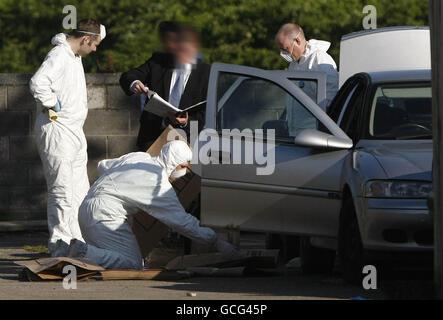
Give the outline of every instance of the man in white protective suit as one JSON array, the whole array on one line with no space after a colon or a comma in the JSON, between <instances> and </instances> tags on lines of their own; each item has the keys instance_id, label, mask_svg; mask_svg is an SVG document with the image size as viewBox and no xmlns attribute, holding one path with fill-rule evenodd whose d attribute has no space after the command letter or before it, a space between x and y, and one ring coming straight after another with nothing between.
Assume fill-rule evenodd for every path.
<instances>
[{"instance_id":1,"label":"man in white protective suit","mask_svg":"<svg viewBox=\"0 0 443 320\"><path fill-rule=\"evenodd\" d=\"M186 169L189 165L192 158L192 151L184 141L173 141L166 144L156 158L145 152L137 152L128 154L116 159L104 160L99 163L98 168L100 176L90 189L79 210L79 223L85 243L79 239L71 240L68 257L87 258L107 269L143 269L142 258L139 247L128 220L133 215L141 210L162 222L176 232L197 242L212 246L220 252L229 257L236 258L240 257L239 252L230 244L217 238L216 232L209 228L201 227L198 219L185 212L169 180L170 177L178 178L186 174Z\"/></svg>"},{"instance_id":2,"label":"man in white protective suit","mask_svg":"<svg viewBox=\"0 0 443 320\"><path fill-rule=\"evenodd\" d=\"M327 76L327 98L326 105L329 105L335 96L338 90L338 83L339 77L336 64L332 57L327 53L332 43L325 41L312 39L307 41L303 30L299 25L290 23L282 26L278 32L275 39L278 47L281 49L280 54L283 59L290 63L288 71L310 71L325 72Z\"/></svg>"},{"instance_id":3,"label":"man in white protective suit","mask_svg":"<svg viewBox=\"0 0 443 320\"><path fill-rule=\"evenodd\" d=\"M90 53L97 50L97 47L105 37L106 33L104 26L91 19L78 21L77 28L69 35L61 33L53 37L51 42L55 46L47 55L43 63L30 81L30 90L37 103L37 115L34 129L36 142L42 163L48 191L47 211L49 235L48 248L52 256L66 256L71 238L82 238L78 222L78 209L89 188L89 182L87 174L87 143L83 130L83 125L87 116L87 91L82 59Z\"/></svg>"},{"instance_id":4,"label":"man in white protective suit","mask_svg":"<svg viewBox=\"0 0 443 320\"><path fill-rule=\"evenodd\" d=\"M290 63L288 71L313 71L326 73L327 79L326 87L327 91L326 96L325 107L328 107L334 98L338 90L339 75L336 64L332 57L327 53L332 43L325 41L312 39L307 41L303 30L299 25L290 23L282 26L276 35L275 39L277 45L280 49L280 54L283 59ZM317 129L317 120L304 108L294 102L295 105L290 106L287 111L289 131L291 136L295 136L303 129ZM302 90L316 102L317 88L312 85L309 81L301 81L303 84Z\"/></svg>"}]
</instances>

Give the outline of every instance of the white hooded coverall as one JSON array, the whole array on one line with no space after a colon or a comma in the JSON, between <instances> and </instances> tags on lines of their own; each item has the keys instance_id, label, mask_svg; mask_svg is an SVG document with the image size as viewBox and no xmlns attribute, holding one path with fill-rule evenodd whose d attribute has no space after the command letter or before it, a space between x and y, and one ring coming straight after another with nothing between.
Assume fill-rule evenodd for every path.
<instances>
[{"instance_id":1,"label":"white hooded coverall","mask_svg":"<svg viewBox=\"0 0 443 320\"><path fill-rule=\"evenodd\" d=\"M330 47L330 42L329 42L314 39L307 42L306 50L298 62L295 61L290 63L289 71L310 71L325 72L327 75L327 81L326 86L327 92L326 96L325 107L329 106L338 91L338 87L339 77L336 64L332 57L327 52ZM290 136L297 136L299 132L305 129L317 129L317 119L308 111L291 98L289 102L293 104L291 108L288 108L288 112L287 116L290 134ZM309 87L304 89L304 91L315 100L315 94L311 93Z\"/></svg>"},{"instance_id":2,"label":"white hooded coverall","mask_svg":"<svg viewBox=\"0 0 443 320\"><path fill-rule=\"evenodd\" d=\"M326 107L330 104L334 98L338 90L339 76L336 64L332 57L327 53L332 43L325 41L312 39L307 42L306 50L298 62L290 62L289 71L310 71L325 72L327 75L327 88Z\"/></svg>"},{"instance_id":3,"label":"white hooded coverall","mask_svg":"<svg viewBox=\"0 0 443 320\"><path fill-rule=\"evenodd\" d=\"M81 57L75 55L66 40L66 35L61 33L53 37L52 43L55 47L49 52L41 66L30 81L30 90L37 103L37 115L35 125L35 137L47 184L48 194L47 213L48 217L49 239L48 247L52 255L56 255L56 242L60 239L68 244L72 238L82 239L78 221L78 209L89 188L89 182L87 174L87 144L83 129L83 125L87 115L87 93L85 77ZM62 108L58 113L58 118L54 121L48 120L48 113L42 113L42 109L55 107L60 100Z\"/></svg>"},{"instance_id":4,"label":"white hooded coverall","mask_svg":"<svg viewBox=\"0 0 443 320\"><path fill-rule=\"evenodd\" d=\"M169 180L170 175L178 165L186 163L192 159L192 152L186 143L181 141L172 141L164 146L157 157L151 157L148 153L142 152L131 153L116 159L104 160L99 163L98 169L101 176L90 189L79 210L79 220L82 234L86 242L82 256L90 259L97 264L107 269L143 269L142 259L137 241L128 222L128 218L141 210L157 219L175 231L197 242L211 245L216 243L217 237L214 231L209 228L200 227L199 220L185 212Z\"/></svg>"}]
</instances>

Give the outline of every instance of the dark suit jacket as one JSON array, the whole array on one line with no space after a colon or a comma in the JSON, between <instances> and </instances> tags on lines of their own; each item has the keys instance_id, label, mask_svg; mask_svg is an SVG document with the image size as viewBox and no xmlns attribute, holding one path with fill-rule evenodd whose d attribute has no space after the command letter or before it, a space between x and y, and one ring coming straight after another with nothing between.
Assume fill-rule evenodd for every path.
<instances>
[{"instance_id":1,"label":"dark suit jacket","mask_svg":"<svg viewBox=\"0 0 443 320\"><path fill-rule=\"evenodd\" d=\"M127 72L123 73L120 79L120 84L125 93L129 95L135 94L130 89L131 82L139 80L148 86L149 89L154 91L167 101L169 98L170 87L172 74L175 67L173 55L165 53L155 53L147 62L140 66ZM183 109L198 103L206 99L210 70L210 66L199 59L197 63L192 71L187 83L180 102L179 108ZM162 133L163 129L162 125L163 119L149 112L143 111L140 120L140 128L137 140L137 144L140 150L146 151L149 147L158 137ZM189 141L189 133L190 121L198 121L199 125L199 132L204 126L206 105L202 105L194 109L189 112L189 121L187 127L183 129L187 133Z\"/></svg>"}]
</instances>

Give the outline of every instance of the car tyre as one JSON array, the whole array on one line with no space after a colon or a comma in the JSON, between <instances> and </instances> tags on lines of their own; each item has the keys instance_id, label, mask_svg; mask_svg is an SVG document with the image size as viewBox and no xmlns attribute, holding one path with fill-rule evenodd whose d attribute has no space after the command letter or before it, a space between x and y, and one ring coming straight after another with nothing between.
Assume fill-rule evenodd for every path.
<instances>
[{"instance_id":1,"label":"car tyre","mask_svg":"<svg viewBox=\"0 0 443 320\"><path fill-rule=\"evenodd\" d=\"M357 218L352 197L345 200L342 210L341 220L339 233L338 254L343 278L348 282L355 285L361 285L363 277L362 270L365 263L365 253L362 242Z\"/></svg>"}]
</instances>

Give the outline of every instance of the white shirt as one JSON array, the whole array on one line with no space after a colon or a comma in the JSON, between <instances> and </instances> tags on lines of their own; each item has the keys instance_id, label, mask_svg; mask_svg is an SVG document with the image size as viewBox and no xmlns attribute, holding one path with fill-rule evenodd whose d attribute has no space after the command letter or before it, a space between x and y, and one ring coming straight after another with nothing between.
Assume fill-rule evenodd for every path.
<instances>
[{"instance_id":1,"label":"white shirt","mask_svg":"<svg viewBox=\"0 0 443 320\"><path fill-rule=\"evenodd\" d=\"M178 71L182 70L184 77L184 85L183 89L186 88L186 85L189 79L190 75L192 71L193 64L189 63L181 65L177 64L172 74L169 93L170 95L172 92L172 90L176 82L177 76ZM185 90L181 91L184 92L184 91Z\"/></svg>"}]
</instances>

